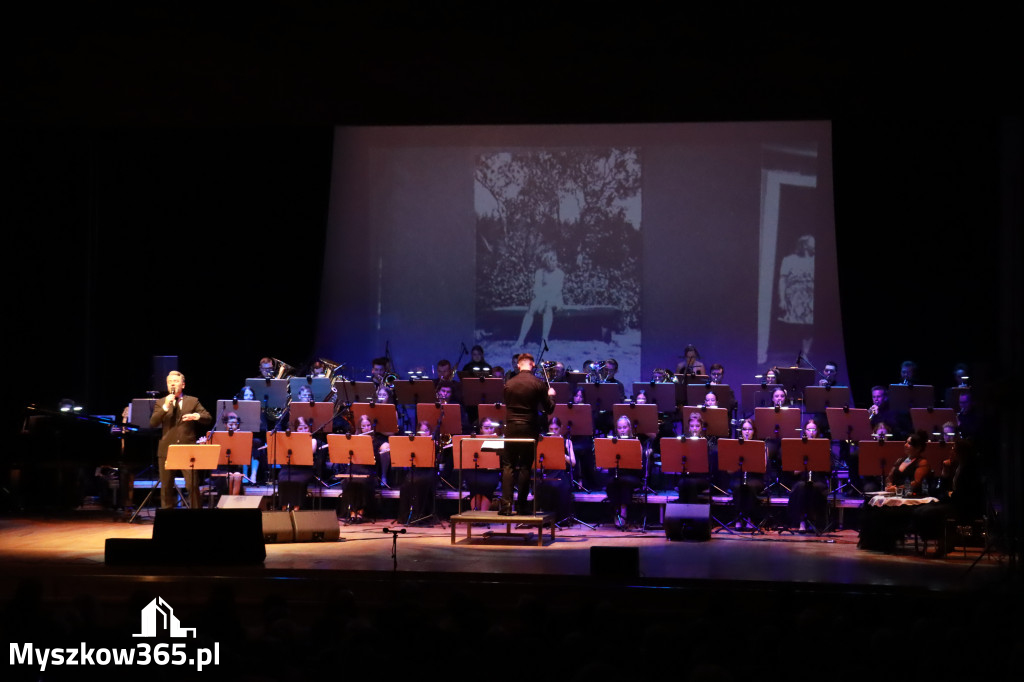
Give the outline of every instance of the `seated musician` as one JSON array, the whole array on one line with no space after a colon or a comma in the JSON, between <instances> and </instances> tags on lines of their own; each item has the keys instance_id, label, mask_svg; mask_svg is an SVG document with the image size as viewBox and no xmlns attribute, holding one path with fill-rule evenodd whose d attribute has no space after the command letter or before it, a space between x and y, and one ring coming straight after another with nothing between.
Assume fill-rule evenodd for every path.
<instances>
[{"instance_id":1,"label":"seated musician","mask_svg":"<svg viewBox=\"0 0 1024 682\"><path fill-rule=\"evenodd\" d=\"M541 510L554 512L558 520L565 519L571 515L571 501L573 474L576 464L576 459L572 440L566 437L568 431L567 427L563 426L558 418L553 416L550 420L548 432L549 436L561 436L565 439L564 462L565 469L551 469L545 467L543 477L538 483L538 506Z\"/></svg>"},{"instance_id":2,"label":"seated musician","mask_svg":"<svg viewBox=\"0 0 1024 682\"><path fill-rule=\"evenodd\" d=\"M388 471L384 461L389 462L390 446L386 436L375 431L373 423L367 414L362 414L358 426L358 432L362 435L371 436L376 465L354 464L349 472L347 464L340 465L342 469L340 474L344 486L342 495L339 499L339 516L355 524L363 521L368 510L372 510L375 501L374 488L374 477L383 481L381 471ZM348 474L353 476L347 479Z\"/></svg>"},{"instance_id":3,"label":"seated musician","mask_svg":"<svg viewBox=\"0 0 1024 682\"><path fill-rule=\"evenodd\" d=\"M303 403L314 402L314 397L310 386L305 384L300 386L296 398L296 402Z\"/></svg>"},{"instance_id":4,"label":"seated musician","mask_svg":"<svg viewBox=\"0 0 1024 682\"><path fill-rule=\"evenodd\" d=\"M813 529L821 531L826 523L827 498L828 490L825 482L828 472L818 471L811 472L811 480L807 481L807 475L802 471L793 471L794 481L791 489L787 505L791 528L796 528L801 532ZM804 426L804 437L811 439L819 438L818 426L814 419L809 419Z\"/></svg>"},{"instance_id":5,"label":"seated musician","mask_svg":"<svg viewBox=\"0 0 1024 682\"><path fill-rule=\"evenodd\" d=\"M679 495L679 501L685 503L697 503L701 495L709 491L709 486L718 479L717 462L717 450L713 447L713 443L709 439L708 448L709 472L707 476L699 475L680 476L677 488ZM680 435L689 438L706 438L706 425L702 418L700 411L694 410L688 414L686 427Z\"/></svg>"},{"instance_id":6,"label":"seated musician","mask_svg":"<svg viewBox=\"0 0 1024 682\"><path fill-rule=\"evenodd\" d=\"M282 509L300 509L305 499L308 486L313 481L314 471L312 466L291 464L286 462L286 457L281 453L277 453L278 464L274 467L277 471L278 491ZM292 424L291 431L298 433L311 433L311 420L300 416ZM312 449L315 454L318 450L318 443L315 437L312 441Z\"/></svg>"},{"instance_id":7,"label":"seated musician","mask_svg":"<svg viewBox=\"0 0 1024 682\"><path fill-rule=\"evenodd\" d=\"M463 462L462 476L470 495L470 508L475 511L488 511L500 481L501 475L500 469L473 469L471 465ZM481 422L479 437L501 438L501 423L488 417Z\"/></svg>"},{"instance_id":8,"label":"seated musician","mask_svg":"<svg viewBox=\"0 0 1024 682\"><path fill-rule=\"evenodd\" d=\"M247 465L241 465L222 468L218 468L218 472L225 472L227 481L221 494L240 495L244 478L248 478L251 484L255 484L257 473L260 467L261 457L265 458L265 447L261 447L263 443L254 436L251 451L251 463ZM226 432L232 432L239 431L241 426L240 417L234 412L228 412L222 417ZM222 487L218 483L218 488Z\"/></svg>"},{"instance_id":9,"label":"seated musician","mask_svg":"<svg viewBox=\"0 0 1024 682\"><path fill-rule=\"evenodd\" d=\"M919 430L906 439L903 457L896 461L886 480L886 491L894 492L900 487L910 487L910 496L921 497L925 483L931 471L928 461L924 456L924 451L929 438L926 432Z\"/></svg>"},{"instance_id":10,"label":"seated musician","mask_svg":"<svg viewBox=\"0 0 1024 682\"><path fill-rule=\"evenodd\" d=\"M752 518L756 508L757 497L761 495L764 489L764 479L760 473L748 473L745 478L739 471L730 473L730 485L733 495L733 500L738 512ZM756 429L754 420L749 418L742 421L739 428L739 438L743 440L757 440Z\"/></svg>"},{"instance_id":11,"label":"seated musician","mask_svg":"<svg viewBox=\"0 0 1024 682\"><path fill-rule=\"evenodd\" d=\"M710 384L717 385L724 383L724 366L720 363L715 362L711 365L709 370Z\"/></svg>"},{"instance_id":12,"label":"seated musician","mask_svg":"<svg viewBox=\"0 0 1024 682\"><path fill-rule=\"evenodd\" d=\"M642 470L633 469L608 470L612 476L606 487L607 498L615 511L614 523L616 527L622 529L626 528L628 505L632 498L634 490L641 485ZM616 421L614 432L608 434L610 438L627 439L638 439L633 430L632 420L624 414ZM642 447L646 447L647 436L642 433L640 438Z\"/></svg>"},{"instance_id":13,"label":"seated musician","mask_svg":"<svg viewBox=\"0 0 1024 682\"><path fill-rule=\"evenodd\" d=\"M684 358L677 366L675 374L691 375L706 375L706 371L705 366L695 345L690 343L684 350Z\"/></svg>"},{"instance_id":14,"label":"seated musician","mask_svg":"<svg viewBox=\"0 0 1024 682\"><path fill-rule=\"evenodd\" d=\"M484 349L479 345L474 345L470 351L471 357L470 361L465 364L462 369L463 372L473 371L476 376L486 376L490 374L492 368L484 357Z\"/></svg>"}]
</instances>

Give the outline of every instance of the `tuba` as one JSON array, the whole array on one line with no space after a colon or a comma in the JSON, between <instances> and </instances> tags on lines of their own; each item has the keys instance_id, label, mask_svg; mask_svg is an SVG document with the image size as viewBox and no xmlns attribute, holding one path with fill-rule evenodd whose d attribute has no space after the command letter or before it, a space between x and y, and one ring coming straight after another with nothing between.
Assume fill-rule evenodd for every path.
<instances>
[{"instance_id":1,"label":"tuba","mask_svg":"<svg viewBox=\"0 0 1024 682\"><path fill-rule=\"evenodd\" d=\"M274 364L274 379L283 379L295 374L295 368L281 360L274 358L270 358Z\"/></svg>"}]
</instances>

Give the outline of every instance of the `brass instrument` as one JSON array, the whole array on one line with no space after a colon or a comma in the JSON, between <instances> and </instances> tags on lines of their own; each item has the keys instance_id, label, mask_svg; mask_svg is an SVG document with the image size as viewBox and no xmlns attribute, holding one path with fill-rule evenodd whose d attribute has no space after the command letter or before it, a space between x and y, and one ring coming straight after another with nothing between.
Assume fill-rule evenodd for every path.
<instances>
[{"instance_id":1,"label":"brass instrument","mask_svg":"<svg viewBox=\"0 0 1024 682\"><path fill-rule=\"evenodd\" d=\"M282 379L295 374L295 368L281 360L272 357L271 361L275 364L273 369L274 373L273 379Z\"/></svg>"}]
</instances>

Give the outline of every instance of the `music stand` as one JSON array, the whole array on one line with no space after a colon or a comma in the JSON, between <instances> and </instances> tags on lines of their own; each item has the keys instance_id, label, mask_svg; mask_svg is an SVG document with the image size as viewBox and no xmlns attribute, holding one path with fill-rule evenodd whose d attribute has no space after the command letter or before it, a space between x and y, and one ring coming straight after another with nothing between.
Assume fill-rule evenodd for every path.
<instances>
[{"instance_id":1,"label":"music stand","mask_svg":"<svg viewBox=\"0 0 1024 682\"><path fill-rule=\"evenodd\" d=\"M766 440L770 439L777 440L796 436L802 433L801 412L799 408L772 407L768 408L756 408L754 412L755 430L759 437ZM777 476L774 481L767 484L765 490L769 497L771 488L777 485L789 491Z\"/></svg>"},{"instance_id":2,"label":"music stand","mask_svg":"<svg viewBox=\"0 0 1024 682\"><path fill-rule=\"evenodd\" d=\"M764 440L750 440L722 438L718 442L718 465L720 471L729 474L739 471L742 475L741 486L747 486L747 477L749 473L765 474L767 457L765 444ZM716 519L727 532L734 534L734 526L740 523L753 527L755 533L763 533L764 521L755 525L752 518L738 504L737 515L727 524L723 524Z\"/></svg>"},{"instance_id":3,"label":"music stand","mask_svg":"<svg viewBox=\"0 0 1024 682\"><path fill-rule=\"evenodd\" d=\"M633 382L633 392L634 398L642 390L647 397L647 404L652 404L657 406L659 412L663 413L672 414L676 412L678 403L686 401L679 400L679 394L681 390L681 385L674 383L640 382Z\"/></svg>"},{"instance_id":4,"label":"music stand","mask_svg":"<svg viewBox=\"0 0 1024 682\"><path fill-rule=\"evenodd\" d=\"M290 418L293 423L300 417L306 418L306 424L311 424L311 432L315 433L322 431L326 433L333 433L334 404L330 402L297 402L293 401L290 405Z\"/></svg>"},{"instance_id":5,"label":"music stand","mask_svg":"<svg viewBox=\"0 0 1024 682\"><path fill-rule=\"evenodd\" d=\"M755 428L759 437L764 439L771 438L779 439L793 437L802 432L801 411L796 408L784 408L767 407L765 408L756 408L754 412Z\"/></svg>"},{"instance_id":6,"label":"music stand","mask_svg":"<svg viewBox=\"0 0 1024 682\"><path fill-rule=\"evenodd\" d=\"M691 412L700 412L702 421L704 424L704 432L706 436L730 437L729 410L721 407L711 407L688 405L681 408L684 425L685 430Z\"/></svg>"},{"instance_id":7,"label":"music stand","mask_svg":"<svg viewBox=\"0 0 1024 682\"><path fill-rule=\"evenodd\" d=\"M210 444L221 446L221 454L218 460L218 466L243 466L251 464L253 435L252 431L214 431L211 435Z\"/></svg>"},{"instance_id":8,"label":"music stand","mask_svg":"<svg viewBox=\"0 0 1024 682\"><path fill-rule=\"evenodd\" d=\"M617 479L621 469L630 469L641 470L643 465L642 446L638 439L603 438L594 438L595 452L595 462L597 467L614 471L613 477ZM631 491L630 498L635 491Z\"/></svg>"},{"instance_id":9,"label":"music stand","mask_svg":"<svg viewBox=\"0 0 1024 682\"><path fill-rule=\"evenodd\" d=\"M582 384L586 384L588 375L586 372L572 371L566 371L565 376L566 380L570 385L572 390L574 391Z\"/></svg>"},{"instance_id":10,"label":"music stand","mask_svg":"<svg viewBox=\"0 0 1024 682\"><path fill-rule=\"evenodd\" d=\"M556 404L553 412L549 419L557 417L562 425L568 429L568 437L593 435L593 413L591 405L583 403L579 404L567 403L569 404Z\"/></svg>"},{"instance_id":11,"label":"music stand","mask_svg":"<svg viewBox=\"0 0 1024 682\"><path fill-rule=\"evenodd\" d=\"M186 484L190 479L196 482L194 490L201 497L200 482L196 477L199 471L211 471L217 468L217 464L220 457L221 445L197 444L173 444L168 447L167 457L165 461L165 468L171 470L181 470L188 473ZM195 500L189 499L189 508L197 508ZM198 508L202 507L200 498Z\"/></svg>"},{"instance_id":12,"label":"music stand","mask_svg":"<svg viewBox=\"0 0 1024 682\"><path fill-rule=\"evenodd\" d=\"M415 520L411 518L416 506L418 490L415 479L416 469L435 469L435 443L434 438L427 436L411 436L393 436L389 438L392 468L410 468L409 480L412 487L412 497L410 501L409 517L403 525L411 525L427 519L432 519L444 528L444 524L436 512L436 493L431 480L431 496L430 513Z\"/></svg>"},{"instance_id":13,"label":"music stand","mask_svg":"<svg viewBox=\"0 0 1024 682\"><path fill-rule=\"evenodd\" d=\"M501 404L480 404L478 407L478 413L479 423L482 424L485 419L490 419L504 424L507 416L507 409L505 405Z\"/></svg>"},{"instance_id":14,"label":"music stand","mask_svg":"<svg viewBox=\"0 0 1024 682\"><path fill-rule=\"evenodd\" d=\"M890 410L900 413L906 413L915 408L923 408L934 407L934 385L915 385L891 384L888 391L888 397Z\"/></svg>"},{"instance_id":15,"label":"music stand","mask_svg":"<svg viewBox=\"0 0 1024 682\"><path fill-rule=\"evenodd\" d=\"M894 463L903 456L904 446L904 441L862 440L859 443L858 472L861 477L880 476L880 490L885 490L885 481Z\"/></svg>"},{"instance_id":16,"label":"music stand","mask_svg":"<svg viewBox=\"0 0 1024 682\"><path fill-rule=\"evenodd\" d=\"M150 420L155 406L156 400L152 398L132 399L130 411L131 418L128 427L134 427L139 431L156 432L160 429L153 429L150 425ZM136 479L148 470L156 472L155 477L158 486L151 487L145 496L142 502L129 519L128 523L132 523L141 512L159 486L159 473L158 448L151 449L152 461L136 475ZM131 504L130 498L127 504Z\"/></svg>"},{"instance_id":17,"label":"music stand","mask_svg":"<svg viewBox=\"0 0 1024 682\"><path fill-rule=\"evenodd\" d=\"M471 377L462 381L462 391L463 403L468 406L477 406L481 404L497 404L503 402L504 396L504 380L500 378L483 378ZM427 401L421 400L417 403Z\"/></svg>"},{"instance_id":18,"label":"music stand","mask_svg":"<svg viewBox=\"0 0 1024 682\"><path fill-rule=\"evenodd\" d=\"M595 438L595 460L598 467L615 471L616 479L620 469L631 469L640 470L642 466L642 447L639 439L601 438Z\"/></svg>"},{"instance_id":19,"label":"music stand","mask_svg":"<svg viewBox=\"0 0 1024 682\"><path fill-rule=\"evenodd\" d=\"M348 402L357 403L365 403L376 402L378 387L373 381L364 381L348 380L345 392L352 399Z\"/></svg>"},{"instance_id":20,"label":"music stand","mask_svg":"<svg viewBox=\"0 0 1024 682\"><path fill-rule=\"evenodd\" d=\"M285 431L268 432L267 456L269 469L275 466L286 469L290 472L292 466L313 466L312 435L308 433ZM275 479L274 490L274 506L276 507L279 501L277 481Z\"/></svg>"},{"instance_id":21,"label":"music stand","mask_svg":"<svg viewBox=\"0 0 1024 682\"><path fill-rule=\"evenodd\" d=\"M777 383L781 385L786 389L790 399L794 401L802 399L804 387L816 384L816 373L814 369L808 368L793 367L783 368L776 368L776 377Z\"/></svg>"},{"instance_id":22,"label":"music stand","mask_svg":"<svg viewBox=\"0 0 1024 682\"><path fill-rule=\"evenodd\" d=\"M831 472L831 440L824 438L783 438L780 447L781 452L782 466L785 471L802 472L806 477L806 483L812 483L812 471ZM818 536L822 533L805 513L802 522L810 526Z\"/></svg>"},{"instance_id":23,"label":"music stand","mask_svg":"<svg viewBox=\"0 0 1024 682\"><path fill-rule=\"evenodd\" d=\"M936 476L940 476L943 468L943 462L952 457L952 444L942 441L937 442L930 442L926 444L923 455L928 462L932 472Z\"/></svg>"},{"instance_id":24,"label":"music stand","mask_svg":"<svg viewBox=\"0 0 1024 682\"><path fill-rule=\"evenodd\" d=\"M923 430L931 436L937 436L941 441L943 434L942 427L947 421L957 425L956 411L951 408L938 408L930 407L928 408L911 408L910 413L912 424L915 431L919 430Z\"/></svg>"},{"instance_id":25,"label":"music stand","mask_svg":"<svg viewBox=\"0 0 1024 682\"><path fill-rule=\"evenodd\" d=\"M504 446L503 439L498 436L474 436L457 435L453 437L453 448L459 453L457 457L453 457L453 465L458 471L458 489L460 493L458 499L458 513L462 513L463 496L461 492L463 482L462 473L463 469L477 471L482 469L491 470L500 469L500 451Z\"/></svg>"},{"instance_id":26,"label":"music stand","mask_svg":"<svg viewBox=\"0 0 1024 682\"><path fill-rule=\"evenodd\" d=\"M583 389L584 399L587 404L591 405L598 411L609 411L613 405L621 402L624 398L622 385L615 383L586 383L579 386Z\"/></svg>"},{"instance_id":27,"label":"music stand","mask_svg":"<svg viewBox=\"0 0 1024 682\"><path fill-rule=\"evenodd\" d=\"M968 386L958 386L948 388L945 393L945 406L955 409L959 409L959 402L961 394L971 394L971 388Z\"/></svg>"},{"instance_id":28,"label":"music stand","mask_svg":"<svg viewBox=\"0 0 1024 682\"><path fill-rule=\"evenodd\" d=\"M779 384L765 384L741 384L741 405L744 415L752 415L754 410L759 407L773 407L772 395L776 389L782 386Z\"/></svg>"},{"instance_id":29,"label":"music stand","mask_svg":"<svg viewBox=\"0 0 1024 682\"><path fill-rule=\"evenodd\" d=\"M859 441L870 439L872 430L867 409L843 407L827 407L825 411L833 440Z\"/></svg>"},{"instance_id":30,"label":"music stand","mask_svg":"<svg viewBox=\"0 0 1024 682\"><path fill-rule=\"evenodd\" d=\"M437 393L433 380L425 379L410 379L395 381L395 399L398 404L408 405L434 401Z\"/></svg>"},{"instance_id":31,"label":"music stand","mask_svg":"<svg viewBox=\"0 0 1024 682\"><path fill-rule=\"evenodd\" d=\"M416 423L426 421L434 429L440 420L439 433L449 435L462 434L462 414L461 405L453 403L442 404L438 403L417 403L416 408Z\"/></svg>"},{"instance_id":32,"label":"music stand","mask_svg":"<svg viewBox=\"0 0 1024 682\"><path fill-rule=\"evenodd\" d=\"M710 391L715 393L717 405L726 409L731 410L738 404L733 390L729 384L716 384L710 386ZM702 400L698 402L704 402Z\"/></svg>"},{"instance_id":33,"label":"music stand","mask_svg":"<svg viewBox=\"0 0 1024 682\"><path fill-rule=\"evenodd\" d=\"M630 420L635 434L642 433L654 437L658 432L658 406L650 404L640 404L627 403L613 405L613 424L617 422L624 415Z\"/></svg>"},{"instance_id":34,"label":"music stand","mask_svg":"<svg viewBox=\"0 0 1024 682\"><path fill-rule=\"evenodd\" d=\"M552 400L557 403L566 403L571 402L573 392L571 385L567 382L563 381L561 382L550 382L549 386L555 390L555 395Z\"/></svg>"},{"instance_id":35,"label":"music stand","mask_svg":"<svg viewBox=\"0 0 1024 682\"><path fill-rule=\"evenodd\" d=\"M826 413L832 440L846 442L849 449L855 442L870 439L872 431L868 409L845 407L841 408L827 407ZM863 494L849 479L841 486L835 486L832 492L836 494L848 486L859 494Z\"/></svg>"},{"instance_id":36,"label":"music stand","mask_svg":"<svg viewBox=\"0 0 1024 682\"><path fill-rule=\"evenodd\" d=\"M293 400L293 404L299 393L301 386L305 385L310 388L315 401L322 401L331 395L332 384L331 379L325 376L300 376L298 377L290 377L287 379L289 387L289 393Z\"/></svg>"},{"instance_id":37,"label":"music stand","mask_svg":"<svg viewBox=\"0 0 1024 682\"><path fill-rule=\"evenodd\" d=\"M712 490L717 490L724 495L725 491L715 485L711 475L710 464L708 453L708 442L706 438L698 438L678 436L673 438L664 438L660 439L661 459L661 468L663 473L680 474L684 479L689 478L691 474L707 474L709 482L709 498L713 498Z\"/></svg>"},{"instance_id":38,"label":"music stand","mask_svg":"<svg viewBox=\"0 0 1024 682\"><path fill-rule=\"evenodd\" d=\"M348 464L348 475L338 474L337 477L349 485L354 478L368 478L368 475L353 475L353 465L376 466L376 458L373 445L373 436L365 434L339 434L331 433L326 436L329 461L335 464ZM345 520L346 524L350 522L350 518Z\"/></svg>"},{"instance_id":39,"label":"music stand","mask_svg":"<svg viewBox=\"0 0 1024 682\"><path fill-rule=\"evenodd\" d=\"M679 474L686 476L693 474L710 474L708 452L708 443L706 438L685 438L680 436L673 438L664 438L660 440L662 469L662 473Z\"/></svg>"},{"instance_id":40,"label":"music stand","mask_svg":"<svg viewBox=\"0 0 1024 682\"><path fill-rule=\"evenodd\" d=\"M388 403L370 403L356 402L351 407L354 424L357 428L365 414L373 426L373 431L381 433L394 433L398 431L397 411L395 405Z\"/></svg>"},{"instance_id":41,"label":"music stand","mask_svg":"<svg viewBox=\"0 0 1024 682\"><path fill-rule=\"evenodd\" d=\"M246 382L256 400L262 404L265 409L282 409L286 407L288 399L288 381L283 379L248 378Z\"/></svg>"},{"instance_id":42,"label":"music stand","mask_svg":"<svg viewBox=\"0 0 1024 682\"><path fill-rule=\"evenodd\" d=\"M253 436L252 431L213 431L210 436L209 443L223 447L218 461L218 467L245 466L251 465ZM235 494L240 491L235 489L231 480L235 472L228 471L227 476L228 480L227 489L229 494ZM255 482L242 473L237 474L251 483ZM238 486L240 490L240 480Z\"/></svg>"},{"instance_id":43,"label":"music stand","mask_svg":"<svg viewBox=\"0 0 1024 682\"><path fill-rule=\"evenodd\" d=\"M840 408L850 406L850 388L845 386L808 386L804 388L803 403L804 412L816 414L827 413L827 408Z\"/></svg>"},{"instance_id":44,"label":"music stand","mask_svg":"<svg viewBox=\"0 0 1024 682\"><path fill-rule=\"evenodd\" d=\"M261 402L254 400L243 400L232 399L217 401L215 425L223 425L226 414L233 412L239 417L239 426L254 432L259 432L261 423L260 414Z\"/></svg>"},{"instance_id":45,"label":"music stand","mask_svg":"<svg viewBox=\"0 0 1024 682\"><path fill-rule=\"evenodd\" d=\"M781 450L782 456L782 469L796 473L802 471L806 474L808 483L812 481L812 471L831 471L831 441L826 438L782 438Z\"/></svg>"}]
</instances>

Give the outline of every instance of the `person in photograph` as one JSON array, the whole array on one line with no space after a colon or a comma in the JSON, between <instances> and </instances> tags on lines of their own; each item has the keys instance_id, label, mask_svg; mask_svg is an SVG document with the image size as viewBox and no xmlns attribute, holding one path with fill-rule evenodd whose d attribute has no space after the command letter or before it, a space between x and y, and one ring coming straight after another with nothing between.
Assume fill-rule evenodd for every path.
<instances>
[{"instance_id":1,"label":"person in photograph","mask_svg":"<svg viewBox=\"0 0 1024 682\"><path fill-rule=\"evenodd\" d=\"M541 257L541 266L535 271L532 299L522 321L516 347L522 347L537 315L542 317L541 335L542 345L549 339L555 311L565 306L562 293L566 274L559 267L557 256L554 250L546 250Z\"/></svg>"}]
</instances>

